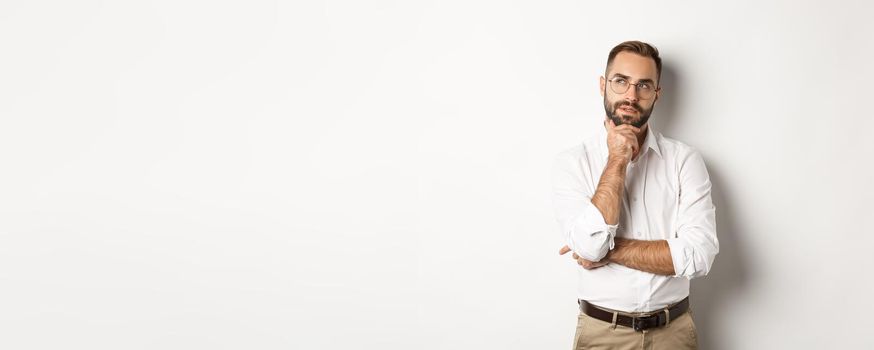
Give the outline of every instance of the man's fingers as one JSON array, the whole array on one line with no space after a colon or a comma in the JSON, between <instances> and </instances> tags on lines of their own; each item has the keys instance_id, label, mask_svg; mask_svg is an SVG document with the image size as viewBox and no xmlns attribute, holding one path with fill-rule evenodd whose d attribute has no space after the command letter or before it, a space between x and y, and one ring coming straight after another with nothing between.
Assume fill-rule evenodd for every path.
<instances>
[{"instance_id":1,"label":"man's fingers","mask_svg":"<svg viewBox=\"0 0 874 350\"><path fill-rule=\"evenodd\" d=\"M578 259L581 257L575 253L572 254L574 255L572 255L574 259Z\"/></svg>"},{"instance_id":2,"label":"man's fingers","mask_svg":"<svg viewBox=\"0 0 874 350\"><path fill-rule=\"evenodd\" d=\"M623 129L624 125L611 130L615 133L625 134L628 133L636 136L636 135L632 129L628 128L624 128Z\"/></svg>"},{"instance_id":3,"label":"man's fingers","mask_svg":"<svg viewBox=\"0 0 874 350\"><path fill-rule=\"evenodd\" d=\"M566 245L562 247L559 252L560 255L563 255L570 251L570 248Z\"/></svg>"},{"instance_id":4,"label":"man's fingers","mask_svg":"<svg viewBox=\"0 0 874 350\"><path fill-rule=\"evenodd\" d=\"M627 143L631 144L635 146L639 146L638 144L638 140L636 135L629 131L624 132L620 133L621 136L626 138Z\"/></svg>"},{"instance_id":5,"label":"man's fingers","mask_svg":"<svg viewBox=\"0 0 874 350\"><path fill-rule=\"evenodd\" d=\"M577 261L582 267L588 270L590 270L601 267L607 265L607 262L593 262L582 259L581 259Z\"/></svg>"},{"instance_id":6,"label":"man's fingers","mask_svg":"<svg viewBox=\"0 0 874 350\"><path fill-rule=\"evenodd\" d=\"M575 259L577 263L577 264L586 269L589 270L601 267L607 265L608 263L605 259L600 262L594 262L584 259L585 258L576 257L576 253L575 255Z\"/></svg>"},{"instance_id":7,"label":"man's fingers","mask_svg":"<svg viewBox=\"0 0 874 350\"><path fill-rule=\"evenodd\" d=\"M627 137L636 141L637 140L637 136L632 130L626 129L621 130L617 129L614 129L614 132L625 137Z\"/></svg>"}]
</instances>

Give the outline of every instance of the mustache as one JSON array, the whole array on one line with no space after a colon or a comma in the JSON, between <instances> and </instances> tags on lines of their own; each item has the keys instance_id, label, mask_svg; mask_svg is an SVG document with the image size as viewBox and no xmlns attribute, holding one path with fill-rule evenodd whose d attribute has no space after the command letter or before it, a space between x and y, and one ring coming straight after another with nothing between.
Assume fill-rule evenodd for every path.
<instances>
[{"instance_id":1,"label":"mustache","mask_svg":"<svg viewBox=\"0 0 874 350\"><path fill-rule=\"evenodd\" d=\"M620 101L614 104L614 110L616 110L624 106L627 106L632 108L639 112L642 112L642 108L639 104L633 103L626 101Z\"/></svg>"}]
</instances>

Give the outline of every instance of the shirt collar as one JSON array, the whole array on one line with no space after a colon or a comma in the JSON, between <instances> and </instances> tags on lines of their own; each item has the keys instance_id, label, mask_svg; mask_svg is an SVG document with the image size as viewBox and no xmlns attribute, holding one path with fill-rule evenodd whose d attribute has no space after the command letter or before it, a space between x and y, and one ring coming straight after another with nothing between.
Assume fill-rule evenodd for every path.
<instances>
[{"instance_id":1,"label":"shirt collar","mask_svg":"<svg viewBox=\"0 0 874 350\"><path fill-rule=\"evenodd\" d=\"M660 157L662 156L657 138L657 133L653 130L653 126L648 123L647 130L647 134L646 138L644 142L644 150L648 149L652 149Z\"/></svg>"}]
</instances>

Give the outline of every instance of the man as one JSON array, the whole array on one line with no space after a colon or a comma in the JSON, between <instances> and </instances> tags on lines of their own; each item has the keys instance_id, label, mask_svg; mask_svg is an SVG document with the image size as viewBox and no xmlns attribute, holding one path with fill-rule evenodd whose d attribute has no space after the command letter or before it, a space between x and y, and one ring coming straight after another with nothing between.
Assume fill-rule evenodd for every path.
<instances>
[{"instance_id":1,"label":"man","mask_svg":"<svg viewBox=\"0 0 874 350\"><path fill-rule=\"evenodd\" d=\"M580 308L573 349L697 349L697 336L689 304L690 279L707 275L718 252L715 219L715 208L711 200L711 182L700 153L686 144L663 136L649 125L648 121L661 92L660 86L661 60L655 47L639 41L629 41L618 45L609 52L605 76L600 78L600 92L603 97L606 116L603 127L581 144L558 155L553 168L553 201L565 246L560 249L559 254L570 252L579 265L578 303Z\"/></svg>"}]
</instances>

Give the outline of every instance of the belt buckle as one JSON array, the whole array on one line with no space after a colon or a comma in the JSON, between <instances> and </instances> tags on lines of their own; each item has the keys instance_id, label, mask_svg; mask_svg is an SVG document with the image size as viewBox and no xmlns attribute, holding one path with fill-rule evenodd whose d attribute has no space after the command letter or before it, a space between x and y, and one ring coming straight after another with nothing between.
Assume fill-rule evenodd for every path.
<instances>
[{"instance_id":1,"label":"belt buckle","mask_svg":"<svg viewBox=\"0 0 874 350\"><path fill-rule=\"evenodd\" d=\"M642 317L636 317L632 318L632 327L635 331L640 332L656 327L658 324L658 314L655 314Z\"/></svg>"}]
</instances>

